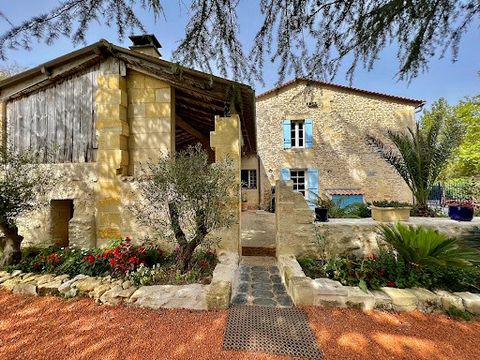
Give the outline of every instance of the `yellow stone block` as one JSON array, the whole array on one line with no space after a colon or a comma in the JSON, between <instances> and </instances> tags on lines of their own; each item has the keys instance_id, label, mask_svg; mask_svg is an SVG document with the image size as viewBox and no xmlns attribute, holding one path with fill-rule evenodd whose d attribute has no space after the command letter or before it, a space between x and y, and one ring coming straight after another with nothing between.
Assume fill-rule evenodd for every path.
<instances>
[{"instance_id":1,"label":"yellow stone block","mask_svg":"<svg viewBox=\"0 0 480 360\"><path fill-rule=\"evenodd\" d=\"M126 91L119 89L112 89L98 88L96 94L96 104L104 103L109 104L119 104L127 106L127 100L128 100Z\"/></svg>"},{"instance_id":2,"label":"yellow stone block","mask_svg":"<svg viewBox=\"0 0 480 360\"><path fill-rule=\"evenodd\" d=\"M103 228L97 229L97 238L100 239L120 239L121 237L121 232L119 228L113 227L106 227L108 228Z\"/></svg>"},{"instance_id":3,"label":"yellow stone block","mask_svg":"<svg viewBox=\"0 0 480 360\"><path fill-rule=\"evenodd\" d=\"M171 107L169 103L147 103L145 106L145 116L148 117L170 117L171 113Z\"/></svg>"},{"instance_id":4,"label":"yellow stone block","mask_svg":"<svg viewBox=\"0 0 480 360\"><path fill-rule=\"evenodd\" d=\"M96 106L97 115L97 119L117 119L127 121L127 107L123 105L119 104L101 103L97 103Z\"/></svg>"},{"instance_id":5,"label":"yellow stone block","mask_svg":"<svg viewBox=\"0 0 480 360\"><path fill-rule=\"evenodd\" d=\"M171 89L169 86L168 88L156 89L155 92L155 100L158 102L165 102L170 103L171 99Z\"/></svg>"},{"instance_id":6,"label":"yellow stone block","mask_svg":"<svg viewBox=\"0 0 480 360\"><path fill-rule=\"evenodd\" d=\"M169 87L170 86L166 83L162 81L149 76L145 76L144 83L145 88L149 88L152 89Z\"/></svg>"},{"instance_id":7,"label":"yellow stone block","mask_svg":"<svg viewBox=\"0 0 480 360\"><path fill-rule=\"evenodd\" d=\"M163 149L168 152L170 145L170 132L150 132L148 133L136 133L132 134L129 138L129 150L138 149Z\"/></svg>"},{"instance_id":8,"label":"yellow stone block","mask_svg":"<svg viewBox=\"0 0 480 360\"><path fill-rule=\"evenodd\" d=\"M126 121L107 119L97 119L96 124L96 129L100 132L98 133L105 132L120 134L127 136L129 135L129 126L127 122Z\"/></svg>"},{"instance_id":9,"label":"yellow stone block","mask_svg":"<svg viewBox=\"0 0 480 360\"><path fill-rule=\"evenodd\" d=\"M155 102L156 98L156 91L158 90L141 88L142 89L131 88L133 89L129 89L128 93L129 103L131 104L144 103L151 102Z\"/></svg>"},{"instance_id":10,"label":"yellow stone block","mask_svg":"<svg viewBox=\"0 0 480 360\"><path fill-rule=\"evenodd\" d=\"M134 71L129 71L127 81L129 90L130 89L135 88L135 89L144 88L145 84L145 75L142 74Z\"/></svg>"},{"instance_id":11,"label":"yellow stone block","mask_svg":"<svg viewBox=\"0 0 480 360\"><path fill-rule=\"evenodd\" d=\"M130 150L130 159L133 164L138 164L157 163L162 157L167 156L169 152L168 148L162 148L160 149L144 149Z\"/></svg>"},{"instance_id":12,"label":"yellow stone block","mask_svg":"<svg viewBox=\"0 0 480 360\"><path fill-rule=\"evenodd\" d=\"M102 227L104 227L121 226L122 222L122 217L120 213L121 212L99 212L97 215L97 226Z\"/></svg>"},{"instance_id":13,"label":"yellow stone block","mask_svg":"<svg viewBox=\"0 0 480 360\"><path fill-rule=\"evenodd\" d=\"M122 165L128 165L128 161L129 155L127 150L117 150L99 150L97 153L97 166L100 167L103 163L107 163L118 168Z\"/></svg>"},{"instance_id":14,"label":"yellow stone block","mask_svg":"<svg viewBox=\"0 0 480 360\"><path fill-rule=\"evenodd\" d=\"M120 193L116 193L115 196L109 196L111 197L102 196L100 193L96 200L96 205L97 213L104 212L116 212L120 211L122 205L121 202L120 197Z\"/></svg>"},{"instance_id":15,"label":"yellow stone block","mask_svg":"<svg viewBox=\"0 0 480 360\"><path fill-rule=\"evenodd\" d=\"M118 75L110 75L108 78L108 87L111 89L120 89L124 91L126 91L127 87L126 79L122 76Z\"/></svg>"},{"instance_id":16,"label":"yellow stone block","mask_svg":"<svg viewBox=\"0 0 480 360\"><path fill-rule=\"evenodd\" d=\"M135 104L130 104L128 108L128 115L129 119L137 117L145 117L145 104L143 103L133 103Z\"/></svg>"},{"instance_id":17,"label":"yellow stone block","mask_svg":"<svg viewBox=\"0 0 480 360\"><path fill-rule=\"evenodd\" d=\"M128 150L128 137L121 134L102 131L97 138L98 140L98 148L102 150L116 150L114 149Z\"/></svg>"},{"instance_id":18,"label":"yellow stone block","mask_svg":"<svg viewBox=\"0 0 480 360\"><path fill-rule=\"evenodd\" d=\"M142 134L154 132L164 133L168 133L172 130L171 126L171 122L170 118L136 118L131 119L130 124L130 134Z\"/></svg>"}]
</instances>

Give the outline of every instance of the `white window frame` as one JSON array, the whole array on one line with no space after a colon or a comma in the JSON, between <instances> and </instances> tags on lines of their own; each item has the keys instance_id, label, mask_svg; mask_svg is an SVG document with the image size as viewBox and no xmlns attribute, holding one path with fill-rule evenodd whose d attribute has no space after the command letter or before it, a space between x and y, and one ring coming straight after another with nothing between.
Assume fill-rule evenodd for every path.
<instances>
[{"instance_id":1,"label":"white window frame","mask_svg":"<svg viewBox=\"0 0 480 360\"><path fill-rule=\"evenodd\" d=\"M304 119L302 120L292 120L291 123L291 138L292 146L290 147L300 149L305 148L305 121ZM302 140L303 144L301 146L300 143L300 133L302 136Z\"/></svg>"},{"instance_id":2,"label":"white window frame","mask_svg":"<svg viewBox=\"0 0 480 360\"><path fill-rule=\"evenodd\" d=\"M302 192L298 190L298 182L296 183L294 179L298 179L300 177L297 175L292 174L296 172L303 172L304 184L304 194L302 194L306 199L308 196L308 182L307 169L291 169L290 172L290 179L293 183L293 190L300 193ZM297 189L294 188L297 187Z\"/></svg>"},{"instance_id":3,"label":"white window frame","mask_svg":"<svg viewBox=\"0 0 480 360\"><path fill-rule=\"evenodd\" d=\"M246 171L247 173L247 182L243 188L246 189L257 189L257 170L255 169L241 169L241 171ZM255 181L253 181L252 177L253 177L253 172L255 175ZM253 187L252 185L253 182L256 184Z\"/></svg>"}]
</instances>

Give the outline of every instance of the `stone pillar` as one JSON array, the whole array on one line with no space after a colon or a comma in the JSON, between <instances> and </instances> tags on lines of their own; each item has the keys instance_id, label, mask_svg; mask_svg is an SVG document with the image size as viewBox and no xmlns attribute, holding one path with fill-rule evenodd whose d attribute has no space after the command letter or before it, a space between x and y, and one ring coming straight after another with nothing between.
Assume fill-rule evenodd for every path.
<instances>
[{"instance_id":1,"label":"stone pillar","mask_svg":"<svg viewBox=\"0 0 480 360\"><path fill-rule=\"evenodd\" d=\"M210 133L210 145L215 151L215 161L217 162L227 157L232 160L235 171L235 185L237 185L234 189L235 195L230 203L225 205L234 215L234 223L230 228L222 231L217 234L222 238L218 248L241 254L240 247L240 226L241 204L241 125L239 116L235 114L230 117L215 117L215 131Z\"/></svg>"},{"instance_id":2,"label":"stone pillar","mask_svg":"<svg viewBox=\"0 0 480 360\"><path fill-rule=\"evenodd\" d=\"M287 181L277 180L275 188L275 205L276 227L276 251L277 257L283 255L302 255L315 253L317 250L314 243L314 228L313 224L314 216L305 199L301 193L293 192L293 181Z\"/></svg>"},{"instance_id":3,"label":"stone pillar","mask_svg":"<svg viewBox=\"0 0 480 360\"><path fill-rule=\"evenodd\" d=\"M129 159L128 146L129 126L127 120L127 92L126 79L118 73L119 65L112 63L110 64L102 64L102 74L97 77L98 86L96 96L96 105L97 115L96 126L98 142L97 161L98 180L96 186L96 224L97 246L101 246L111 239L119 239L121 235L122 224L121 207L122 190L120 176L128 174Z\"/></svg>"}]
</instances>

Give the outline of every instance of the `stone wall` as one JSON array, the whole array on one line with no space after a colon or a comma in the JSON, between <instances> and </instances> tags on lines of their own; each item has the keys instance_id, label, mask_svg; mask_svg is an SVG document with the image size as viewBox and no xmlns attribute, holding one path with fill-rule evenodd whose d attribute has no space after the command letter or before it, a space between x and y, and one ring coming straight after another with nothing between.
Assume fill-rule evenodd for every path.
<instances>
[{"instance_id":1,"label":"stone wall","mask_svg":"<svg viewBox=\"0 0 480 360\"><path fill-rule=\"evenodd\" d=\"M307 254L316 252L316 248L314 242L314 238L313 213L308 206L306 201L301 194L293 191L291 181L279 181L276 182L276 191L275 195L276 203L276 209L275 213L276 221L276 252L277 256L288 254Z\"/></svg>"},{"instance_id":2,"label":"stone wall","mask_svg":"<svg viewBox=\"0 0 480 360\"><path fill-rule=\"evenodd\" d=\"M385 161L375 154L365 142L365 134L370 133L379 134L387 129L402 130L414 124L414 106L403 102L362 94L351 90L317 85L308 86L304 83L299 83L258 99L256 104L257 122L257 140L258 154L262 162L263 176L269 180L264 182L262 199L264 207L268 202L270 188L279 177L280 168L305 168L314 167L319 169L319 179L320 191L330 188L360 188L368 201L386 199L412 202L411 193L404 182ZM302 120L307 118L313 119L313 149L283 149L283 132L282 123L283 119ZM317 107L306 106L312 102L316 102Z\"/></svg>"},{"instance_id":3,"label":"stone wall","mask_svg":"<svg viewBox=\"0 0 480 360\"><path fill-rule=\"evenodd\" d=\"M96 163L83 163L81 164L57 164L45 165L48 169L51 178L55 186L46 193L41 196L41 204L34 210L19 218L19 232L25 238L21 246L47 246L52 244L50 213L50 200L73 200L74 211L73 217L69 222L69 243L82 247L91 247L96 245L95 218L95 189L98 179Z\"/></svg>"},{"instance_id":4,"label":"stone wall","mask_svg":"<svg viewBox=\"0 0 480 360\"><path fill-rule=\"evenodd\" d=\"M315 223L316 233L320 235L324 238L324 247L326 255L347 255L366 256L378 252L379 248L383 243L378 231L378 227L381 223L369 218L364 219L331 219L326 223ZM464 235L477 226L480 226L480 218L475 218L470 222L460 222L452 220L448 218L431 218L411 217L410 220L402 223L406 225L421 226L432 228L437 230L452 237L458 237Z\"/></svg>"}]
</instances>

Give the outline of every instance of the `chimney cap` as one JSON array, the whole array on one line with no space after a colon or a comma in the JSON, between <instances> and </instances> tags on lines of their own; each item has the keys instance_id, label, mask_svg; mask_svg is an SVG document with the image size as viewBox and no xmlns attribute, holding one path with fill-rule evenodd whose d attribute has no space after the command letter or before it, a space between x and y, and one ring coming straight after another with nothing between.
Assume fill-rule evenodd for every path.
<instances>
[{"instance_id":1,"label":"chimney cap","mask_svg":"<svg viewBox=\"0 0 480 360\"><path fill-rule=\"evenodd\" d=\"M129 38L132 42L134 46L138 46L142 47L147 46L153 46L158 49L159 48L163 48L154 34L143 34L141 35L133 35L129 36Z\"/></svg>"}]
</instances>

